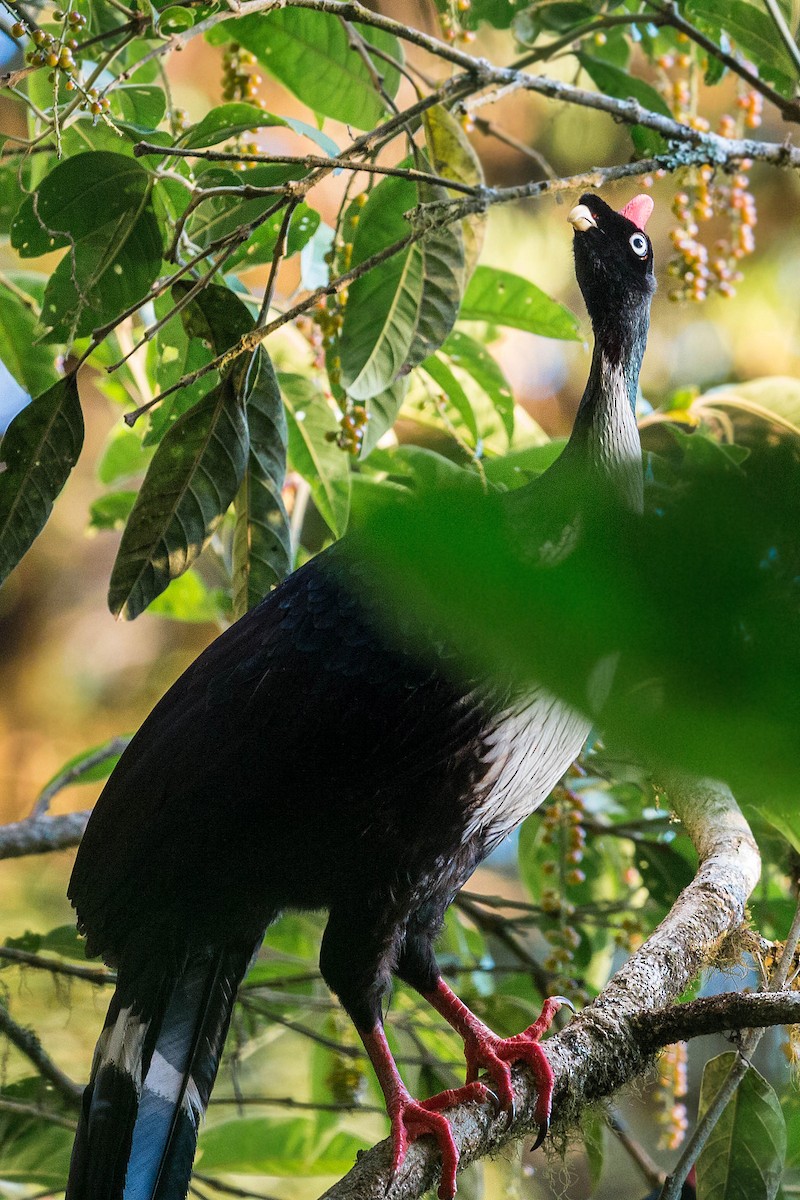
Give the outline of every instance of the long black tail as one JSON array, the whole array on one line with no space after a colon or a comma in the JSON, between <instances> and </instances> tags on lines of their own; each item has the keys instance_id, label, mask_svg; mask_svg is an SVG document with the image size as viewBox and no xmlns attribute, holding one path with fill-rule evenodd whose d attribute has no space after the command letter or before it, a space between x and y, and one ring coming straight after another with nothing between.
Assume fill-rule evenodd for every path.
<instances>
[{"instance_id":1,"label":"long black tail","mask_svg":"<svg viewBox=\"0 0 800 1200\"><path fill-rule=\"evenodd\" d=\"M95 1053L90 1081L86 1089L72 1156L66 1200L185 1200L200 1126L217 1071L237 990L252 955L252 949L227 948L189 958L177 971L161 969L152 961L143 969L120 968L117 987Z\"/></svg>"}]
</instances>

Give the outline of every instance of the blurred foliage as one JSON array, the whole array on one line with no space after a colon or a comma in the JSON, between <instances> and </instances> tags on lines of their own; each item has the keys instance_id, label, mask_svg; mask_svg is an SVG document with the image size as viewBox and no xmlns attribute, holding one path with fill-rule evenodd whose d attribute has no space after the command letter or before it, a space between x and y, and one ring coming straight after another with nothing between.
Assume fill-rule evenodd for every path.
<instances>
[{"instance_id":1,"label":"blurred foliage","mask_svg":"<svg viewBox=\"0 0 800 1200\"><path fill-rule=\"evenodd\" d=\"M764 113L778 142L796 113L796 5L735 0L555 0L527 5L505 0L435 1L415 31L292 6L238 18L225 3L0 4L0 25L27 57L11 84L0 164L0 359L32 400L17 414L0 404L0 577L13 589L86 440L98 481L78 520L119 547L110 576L110 608L130 619L147 609L178 622L224 622L255 604L294 567L356 525L354 544L375 560L378 603L389 593L463 653L464 669L544 683L589 713L602 731L542 814L523 824L516 845L520 880L481 875L499 894L464 894L447 916L440 959L465 1000L498 1032L512 1034L532 1020L545 992L590 1001L619 962L663 917L694 870L692 846L669 818L651 774L666 762L719 773L740 788L765 856L764 876L750 908L761 937L774 943L790 928L800 835L794 795L797 774L800 384L782 377L687 391L643 414L648 508L637 518L573 480L534 508L524 491L561 450L515 401L504 340L512 329L529 338L524 356L547 360L547 337L568 345L580 337L578 320L551 292L543 256L506 243L500 265L478 262L495 194L483 192L492 145L526 147L471 103L484 86L469 54L566 79L684 124L693 133L675 144L644 123L612 136L573 95L574 145L557 144L544 99L527 149L543 193L598 160L661 155L647 170L676 174L671 288L678 299L732 294L754 242L755 206L747 162L717 146L702 166L695 142L714 123L725 138L755 137ZM379 1095L354 1033L321 983L316 965L321 920L290 914L275 925L244 986L196 1165L208 1188L233 1176L284 1196L310 1196L385 1130ZM1 946L2 1000L75 1073L85 1076L107 989L87 964L64 911ZM13 1047L4 1058L0 1094L0 1194L17 1197L64 1186L75 1108ZM754 1069L716 1132L718 1153L698 1176L698 1196L722 1195L730 1174L748 1170L748 1198L797 1181L798 1105L774 1068L775 1091ZM461 1044L408 991L397 989L389 1034L411 1090L429 1093L460 1081ZM202 33L223 92L190 116L177 105L170 36ZM604 1116L589 1112L576 1136L574 1196L620 1195ZM76 746L42 795L105 776L114 763L112 728L93 751ZM652 1152L658 1130L678 1144L683 1080L653 1098L642 1137ZM574 552L544 570L535 550L563 512L582 514ZM488 1165L463 1178L466 1197L507 1187ZM531 1200L553 1193L513 1163L507 1177ZM656 326L663 354L680 371L686 350ZM88 383L104 393L115 424L106 437ZM431 54L454 75L434 94ZM768 368L776 331L757 329ZM703 1078L703 1104L721 1067L712 1059ZM270 337L231 357L256 326ZM762 318L772 284L756 274ZM269 112L258 71L271 76ZM436 224L456 200L468 209Z\"/></svg>"}]
</instances>

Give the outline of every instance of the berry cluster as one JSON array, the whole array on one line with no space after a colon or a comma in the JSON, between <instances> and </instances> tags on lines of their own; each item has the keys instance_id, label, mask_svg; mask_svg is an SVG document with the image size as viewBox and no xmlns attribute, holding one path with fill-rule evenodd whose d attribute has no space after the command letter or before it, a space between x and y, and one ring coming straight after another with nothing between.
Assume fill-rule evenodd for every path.
<instances>
[{"instance_id":1,"label":"berry cluster","mask_svg":"<svg viewBox=\"0 0 800 1200\"><path fill-rule=\"evenodd\" d=\"M553 847L554 855L541 863L544 876L559 876L560 888L546 887L542 890L541 905L545 914L558 919L558 923L543 933L549 945L549 951L543 965L553 975L552 986L555 991L561 991L582 1003L588 1002L589 997L571 971L575 954L581 939L578 931L569 921L575 907L564 895L565 889L583 883L586 877L580 865L583 861L587 831L583 827L584 805L580 796L564 786L554 791L554 798L544 814L541 840L544 845Z\"/></svg>"},{"instance_id":2,"label":"berry cluster","mask_svg":"<svg viewBox=\"0 0 800 1200\"><path fill-rule=\"evenodd\" d=\"M472 5L471 0L448 0L440 14L440 23L444 39L449 42L460 42L464 44L471 44L475 39L475 34L472 30L464 28L462 23L464 16L470 12Z\"/></svg>"},{"instance_id":3,"label":"berry cluster","mask_svg":"<svg viewBox=\"0 0 800 1200\"><path fill-rule=\"evenodd\" d=\"M222 96L227 101L243 101L261 108L266 107L259 94L259 88L263 81L257 70L257 61L255 55L237 43L231 43L226 49L223 55L222 80ZM258 154L259 145L253 140L246 141L238 136L234 141L238 150L244 154ZM252 163L236 162L233 169L242 171L253 165Z\"/></svg>"},{"instance_id":4,"label":"berry cluster","mask_svg":"<svg viewBox=\"0 0 800 1200\"><path fill-rule=\"evenodd\" d=\"M95 88L85 89L78 78L80 64L75 60L74 52L80 46L77 36L85 31L88 19L80 12L55 10L53 14L54 19L62 23L62 31L56 35L40 28L29 31L23 22L17 20L12 27L13 36L19 39L29 34L34 47L25 55L30 66L51 68L49 78L54 84L63 81L64 91L80 93L79 106L89 112L95 117L103 116L110 111L110 100Z\"/></svg>"},{"instance_id":5,"label":"berry cluster","mask_svg":"<svg viewBox=\"0 0 800 1200\"><path fill-rule=\"evenodd\" d=\"M688 1127L687 1109L684 1100L687 1093L687 1051L686 1044L682 1042L665 1048L658 1060L658 1079L656 1087L656 1100L660 1111L659 1122L661 1129L658 1148L676 1150L684 1141Z\"/></svg>"},{"instance_id":6,"label":"berry cluster","mask_svg":"<svg viewBox=\"0 0 800 1200\"><path fill-rule=\"evenodd\" d=\"M757 219L755 200L749 189L750 160L743 160L734 174L719 179L709 164L689 172L684 181L686 187L674 196L673 211L679 222L670 235L676 252L666 269L677 281L670 293L670 299L703 301L711 289L727 297L735 295L735 285L743 279L739 263L755 249L754 229ZM717 217L727 218L728 234L713 241L711 252L699 236L701 225Z\"/></svg>"}]
</instances>

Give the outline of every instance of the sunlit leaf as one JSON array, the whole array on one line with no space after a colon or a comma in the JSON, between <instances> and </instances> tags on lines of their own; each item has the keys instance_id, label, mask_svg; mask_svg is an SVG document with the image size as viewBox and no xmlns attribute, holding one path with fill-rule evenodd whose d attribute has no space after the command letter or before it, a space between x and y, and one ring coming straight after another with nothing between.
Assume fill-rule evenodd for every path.
<instances>
[{"instance_id":1,"label":"sunlit leaf","mask_svg":"<svg viewBox=\"0 0 800 1200\"><path fill-rule=\"evenodd\" d=\"M724 32L735 42L739 51L755 64L760 74L773 82L784 95L791 96L796 83L797 71L790 55L769 16L757 6L744 0L686 0L686 16L704 32L711 33L717 41Z\"/></svg>"},{"instance_id":2,"label":"sunlit leaf","mask_svg":"<svg viewBox=\"0 0 800 1200\"><path fill-rule=\"evenodd\" d=\"M443 105L437 105L427 110L423 117L428 153L434 173L457 182L477 187L485 183L482 165L460 122ZM464 273L464 285L470 279L480 256L486 228L486 213L478 213L465 218L460 225L464 247L465 268ZM448 195L455 197L460 193L450 190Z\"/></svg>"},{"instance_id":3,"label":"sunlit leaf","mask_svg":"<svg viewBox=\"0 0 800 1200\"><path fill-rule=\"evenodd\" d=\"M475 272L462 302L460 316L461 320L475 320L521 329L541 336L569 340L580 340L577 317L564 306L553 300L531 282L510 272L482 265Z\"/></svg>"},{"instance_id":4,"label":"sunlit leaf","mask_svg":"<svg viewBox=\"0 0 800 1200\"><path fill-rule=\"evenodd\" d=\"M79 455L83 442L84 427L75 374L69 374L33 400L13 419L0 443L0 582L6 577L30 546L47 521L55 499L62 489Z\"/></svg>"},{"instance_id":5,"label":"sunlit leaf","mask_svg":"<svg viewBox=\"0 0 800 1200\"><path fill-rule=\"evenodd\" d=\"M510 438L514 427L514 398L510 386L497 362L481 343L457 329L452 332L442 347L442 354L450 360L451 364L467 374L488 398L501 420L506 433Z\"/></svg>"},{"instance_id":6,"label":"sunlit leaf","mask_svg":"<svg viewBox=\"0 0 800 1200\"><path fill-rule=\"evenodd\" d=\"M38 395L54 384L57 378L52 349L35 343L37 317L31 308L9 289L0 284L0 359L20 385L31 395Z\"/></svg>"},{"instance_id":7,"label":"sunlit leaf","mask_svg":"<svg viewBox=\"0 0 800 1200\"><path fill-rule=\"evenodd\" d=\"M290 129L309 138L328 155L337 155L338 147L328 135L306 123L290 117L284 117L269 113L254 105L243 102L231 102L213 108L195 125L190 128L179 140L182 147L198 148L212 146L257 128L281 127Z\"/></svg>"},{"instance_id":8,"label":"sunlit leaf","mask_svg":"<svg viewBox=\"0 0 800 1200\"><path fill-rule=\"evenodd\" d=\"M287 414L289 459L292 465L309 483L314 502L323 518L336 537L341 537L347 525L350 500L350 467L348 454L339 448L334 439L339 430L339 425L323 393L311 380L299 375L281 373L279 378Z\"/></svg>"}]
</instances>

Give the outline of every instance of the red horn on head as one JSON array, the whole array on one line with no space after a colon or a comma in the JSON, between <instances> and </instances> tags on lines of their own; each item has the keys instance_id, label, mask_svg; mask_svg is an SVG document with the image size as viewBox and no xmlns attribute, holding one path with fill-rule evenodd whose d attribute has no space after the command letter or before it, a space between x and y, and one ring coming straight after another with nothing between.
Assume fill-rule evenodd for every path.
<instances>
[{"instance_id":1,"label":"red horn on head","mask_svg":"<svg viewBox=\"0 0 800 1200\"><path fill-rule=\"evenodd\" d=\"M654 209L654 202L650 194L642 193L631 199L625 207L621 210L621 214L643 231Z\"/></svg>"}]
</instances>

